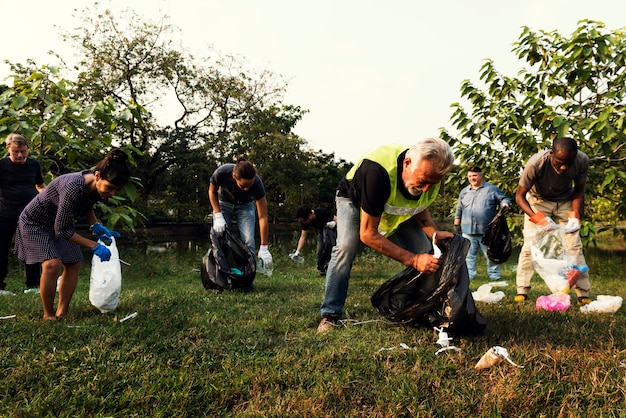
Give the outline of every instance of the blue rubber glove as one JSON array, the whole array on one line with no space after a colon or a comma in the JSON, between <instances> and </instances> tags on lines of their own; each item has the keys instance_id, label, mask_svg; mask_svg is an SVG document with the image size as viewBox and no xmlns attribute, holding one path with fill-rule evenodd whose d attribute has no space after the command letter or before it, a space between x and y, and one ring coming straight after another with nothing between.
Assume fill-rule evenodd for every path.
<instances>
[{"instance_id":1,"label":"blue rubber glove","mask_svg":"<svg viewBox=\"0 0 626 418\"><path fill-rule=\"evenodd\" d=\"M97 224L92 225L90 229L95 236L99 239L103 241L107 241L107 239L112 237L119 238L120 234L116 231L111 231L105 226L99 223L95 223Z\"/></svg>"},{"instance_id":2,"label":"blue rubber glove","mask_svg":"<svg viewBox=\"0 0 626 418\"><path fill-rule=\"evenodd\" d=\"M97 256L101 259L100 260L105 262L109 261L111 257L111 253L109 249L104 245L101 243L97 243L96 247L92 248L92 250L96 256Z\"/></svg>"}]
</instances>

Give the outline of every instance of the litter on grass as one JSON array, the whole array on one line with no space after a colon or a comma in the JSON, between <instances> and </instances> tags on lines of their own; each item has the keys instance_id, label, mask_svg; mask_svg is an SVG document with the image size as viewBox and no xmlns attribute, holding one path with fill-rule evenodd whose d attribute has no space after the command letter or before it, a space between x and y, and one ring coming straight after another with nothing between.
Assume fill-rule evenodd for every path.
<instances>
[{"instance_id":1,"label":"litter on grass","mask_svg":"<svg viewBox=\"0 0 626 418\"><path fill-rule=\"evenodd\" d=\"M536 302L536 308L551 311L565 312L571 305L571 302L569 294L561 293L554 293L549 295L543 295L539 296Z\"/></svg>"},{"instance_id":2,"label":"litter on grass","mask_svg":"<svg viewBox=\"0 0 626 418\"><path fill-rule=\"evenodd\" d=\"M597 300L593 301L587 305L581 306L579 310L583 313L615 313L621 306L623 301L622 297L618 296L602 295L598 295Z\"/></svg>"},{"instance_id":3,"label":"litter on grass","mask_svg":"<svg viewBox=\"0 0 626 418\"><path fill-rule=\"evenodd\" d=\"M482 356L475 366L476 370L483 370L500 363L505 360L514 366L518 368L524 368L524 366L518 365L512 361L509 357L508 350L503 347L499 346L493 346Z\"/></svg>"},{"instance_id":4,"label":"litter on grass","mask_svg":"<svg viewBox=\"0 0 626 418\"><path fill-rule=\"evenodd\" d=\"M121 323L138 316L138 312L134 312L129 315L125 317L118 321Z\"/></svg>"},{"instance_id":5,"label":"litter on grass","mask_svg":"<svg viewBox=\"0 0 626 418\"><path fill-rule=\"evenodd\" d=\"M394 347L396 346L390 347L385 347L381 348L376 352L389 351L395 350L398 349L413 350L416 348L412 348L407 345L408 344L402 343L401 343L399 347Z\"/></svg>"},{"instance_id":6,"label":"litter on grass","mask_svg":"<svg viewBox=\"0 0 626 418\"><path fill-rule=\"evenodd\" d=\"M452 350L457 351L461 350L457 347L449 343L453 340L444 329L443 327L441 328L433 327L438 333L438 339L436 343L443 347L435 352L436 356L437 355L445 351Z\"/></svg>"},{"instance_id":7,"label":"litter on grass","mask_svg":"<svg viewBox=\"0 0 626 418\"><path fill-rule=\"evenodd\" d=\"M7 315L9 316L4 316L0 317L0 320L4 320L9 319L16 318L16 315Z\"/></svg>"},{"instance_id":8,"label":"litter on grass","mask_svg":"<svg viewBox=\"0 0 626 418\"><path fill-rule=\"evenodd\" d=\"M472 292L472 295L475 301L479 301L485 303L496 303L503 299L505 295L503 291L499 291L493 292L491 291L493 287L503 287L507 285L506 281L498 281L481 285L475 292Z\"/></svg>"}]
</instances>

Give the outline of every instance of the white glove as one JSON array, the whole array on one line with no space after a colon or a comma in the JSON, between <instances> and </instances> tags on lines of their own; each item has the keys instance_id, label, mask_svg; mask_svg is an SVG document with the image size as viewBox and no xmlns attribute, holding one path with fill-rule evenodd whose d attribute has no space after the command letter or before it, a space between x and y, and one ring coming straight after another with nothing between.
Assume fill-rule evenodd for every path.
<instances>
[{"instance_id":1,"label":"white glove","mask_svg":"<svg viewBox=\"0 0 626 418\"><path fill-rule=\"evenodd\" d=\"M218 212L213 214L213 228L217 234L217 235L221 235L225 232L226 228L226 222L222 213Z\"/></svg>"},{"instance_id":2,"label":"white glove","mask_svg":"<svg viewBox=\"0 0 626 418\"><path fill-rule=\"evenodd\" d=\"M564 228L563 226L563 231L566 233L572 233L576 232L580 230L580 220L574 217L569 217L568 222Z\"/></svg>"},{"instance_id":3,"label":"white glove","mask_svg":"<svg viewBox=\"0 0 626 418\"><path fill-rule=\"evenodd\" d=\"M328 223L327 221L326 227L328 227L330 229L334 229L336 226L336 222L334 221L329 221Z\"/></svg>"},{"instance_id":4,"label":"white glove","mask_svg":"<svg viewBox=\"0 0 626 418\"><path fill-rule=\"evenodd\" d=\"M267 245L261 245L258 254L258 258L262 260L263 261L263 265L266 270L272 270L273 268L273 260L272 256L269 251Z\"/></svg>"}]
</instances>

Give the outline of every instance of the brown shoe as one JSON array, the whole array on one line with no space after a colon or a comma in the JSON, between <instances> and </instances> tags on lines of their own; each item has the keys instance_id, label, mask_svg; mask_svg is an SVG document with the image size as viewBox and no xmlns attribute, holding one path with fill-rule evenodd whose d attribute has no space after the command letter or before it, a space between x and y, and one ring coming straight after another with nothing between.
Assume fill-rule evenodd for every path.
<instances>
[{"instance_id":1,"label":"brown shoe","mask_svg":"<svg viewBox=\"0 0 626 418\"><path fill-rule=\"evenodd\" d=\"M319 324L317 328L317 332L320 333L325 333L334 329L337 325L333 323L331 319L324 317Z\"/></svg>"}]
</instances>

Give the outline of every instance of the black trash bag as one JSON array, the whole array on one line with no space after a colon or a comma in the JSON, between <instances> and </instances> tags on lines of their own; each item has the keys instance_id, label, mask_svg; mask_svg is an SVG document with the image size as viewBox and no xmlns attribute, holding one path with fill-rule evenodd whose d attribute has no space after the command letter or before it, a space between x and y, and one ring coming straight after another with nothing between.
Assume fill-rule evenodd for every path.
<instances>
[{"instance_id":1,"label":"black trash bag","mask_svg":"<svg viewBox=\"0 0 626 418\"><path fill-rule=\"evenodd\" d=\"M469 286L470 282L465 259L471 243L460 235L441 240L436 244L442 251L440 270L432 274L423 274L411 267L405 269L381 285L371 298L372 305L381 315L390 321L403 323L412 326L418 326L446 328L447 332L458 335L475 335L484 331L487 321L477 310Z\"/></svg>"},{"instance_id":2,"label":"black trash bag","mask_svg":"<svg viewBox=\"0 0 626 418\"><path fill-rule=\"evenodd\" d=\"M205 289L253 291L253 284L256 274L256 265L253 254L244 242L236 235L227 230L219 237L212 228L210 234L212 246L202 258L201 267L201 275L202 283Z\"/></svg>"},{"instance_id":3,"label":"black trash bag","mask_svg":"<svg viewBox=\"0 0 626 418\"><path fill-rule=\"evenodd\" d=\"M323 271L326 271L331 258L333 248L336 244L336 239L337 235L336 231L336 227L334 228L324 227L322 234L322 245L319 257L323 266L317 266L323 268Z\"/></svg>"},{"instance_id":4,"label":"black trash bag","mask_svg":"<svg viewBox=\"0 0 626 418\"><path fill-rule=\"evenodd\" d=\"M507 261L511 255L512 251L512 247L511 236L506 219L508 208L505 207L500 209L500 210L488 225L485 230L481 242L487 246L487 255L490 260L498 264L501 264Z\"/></svg>"}]
</instances>

